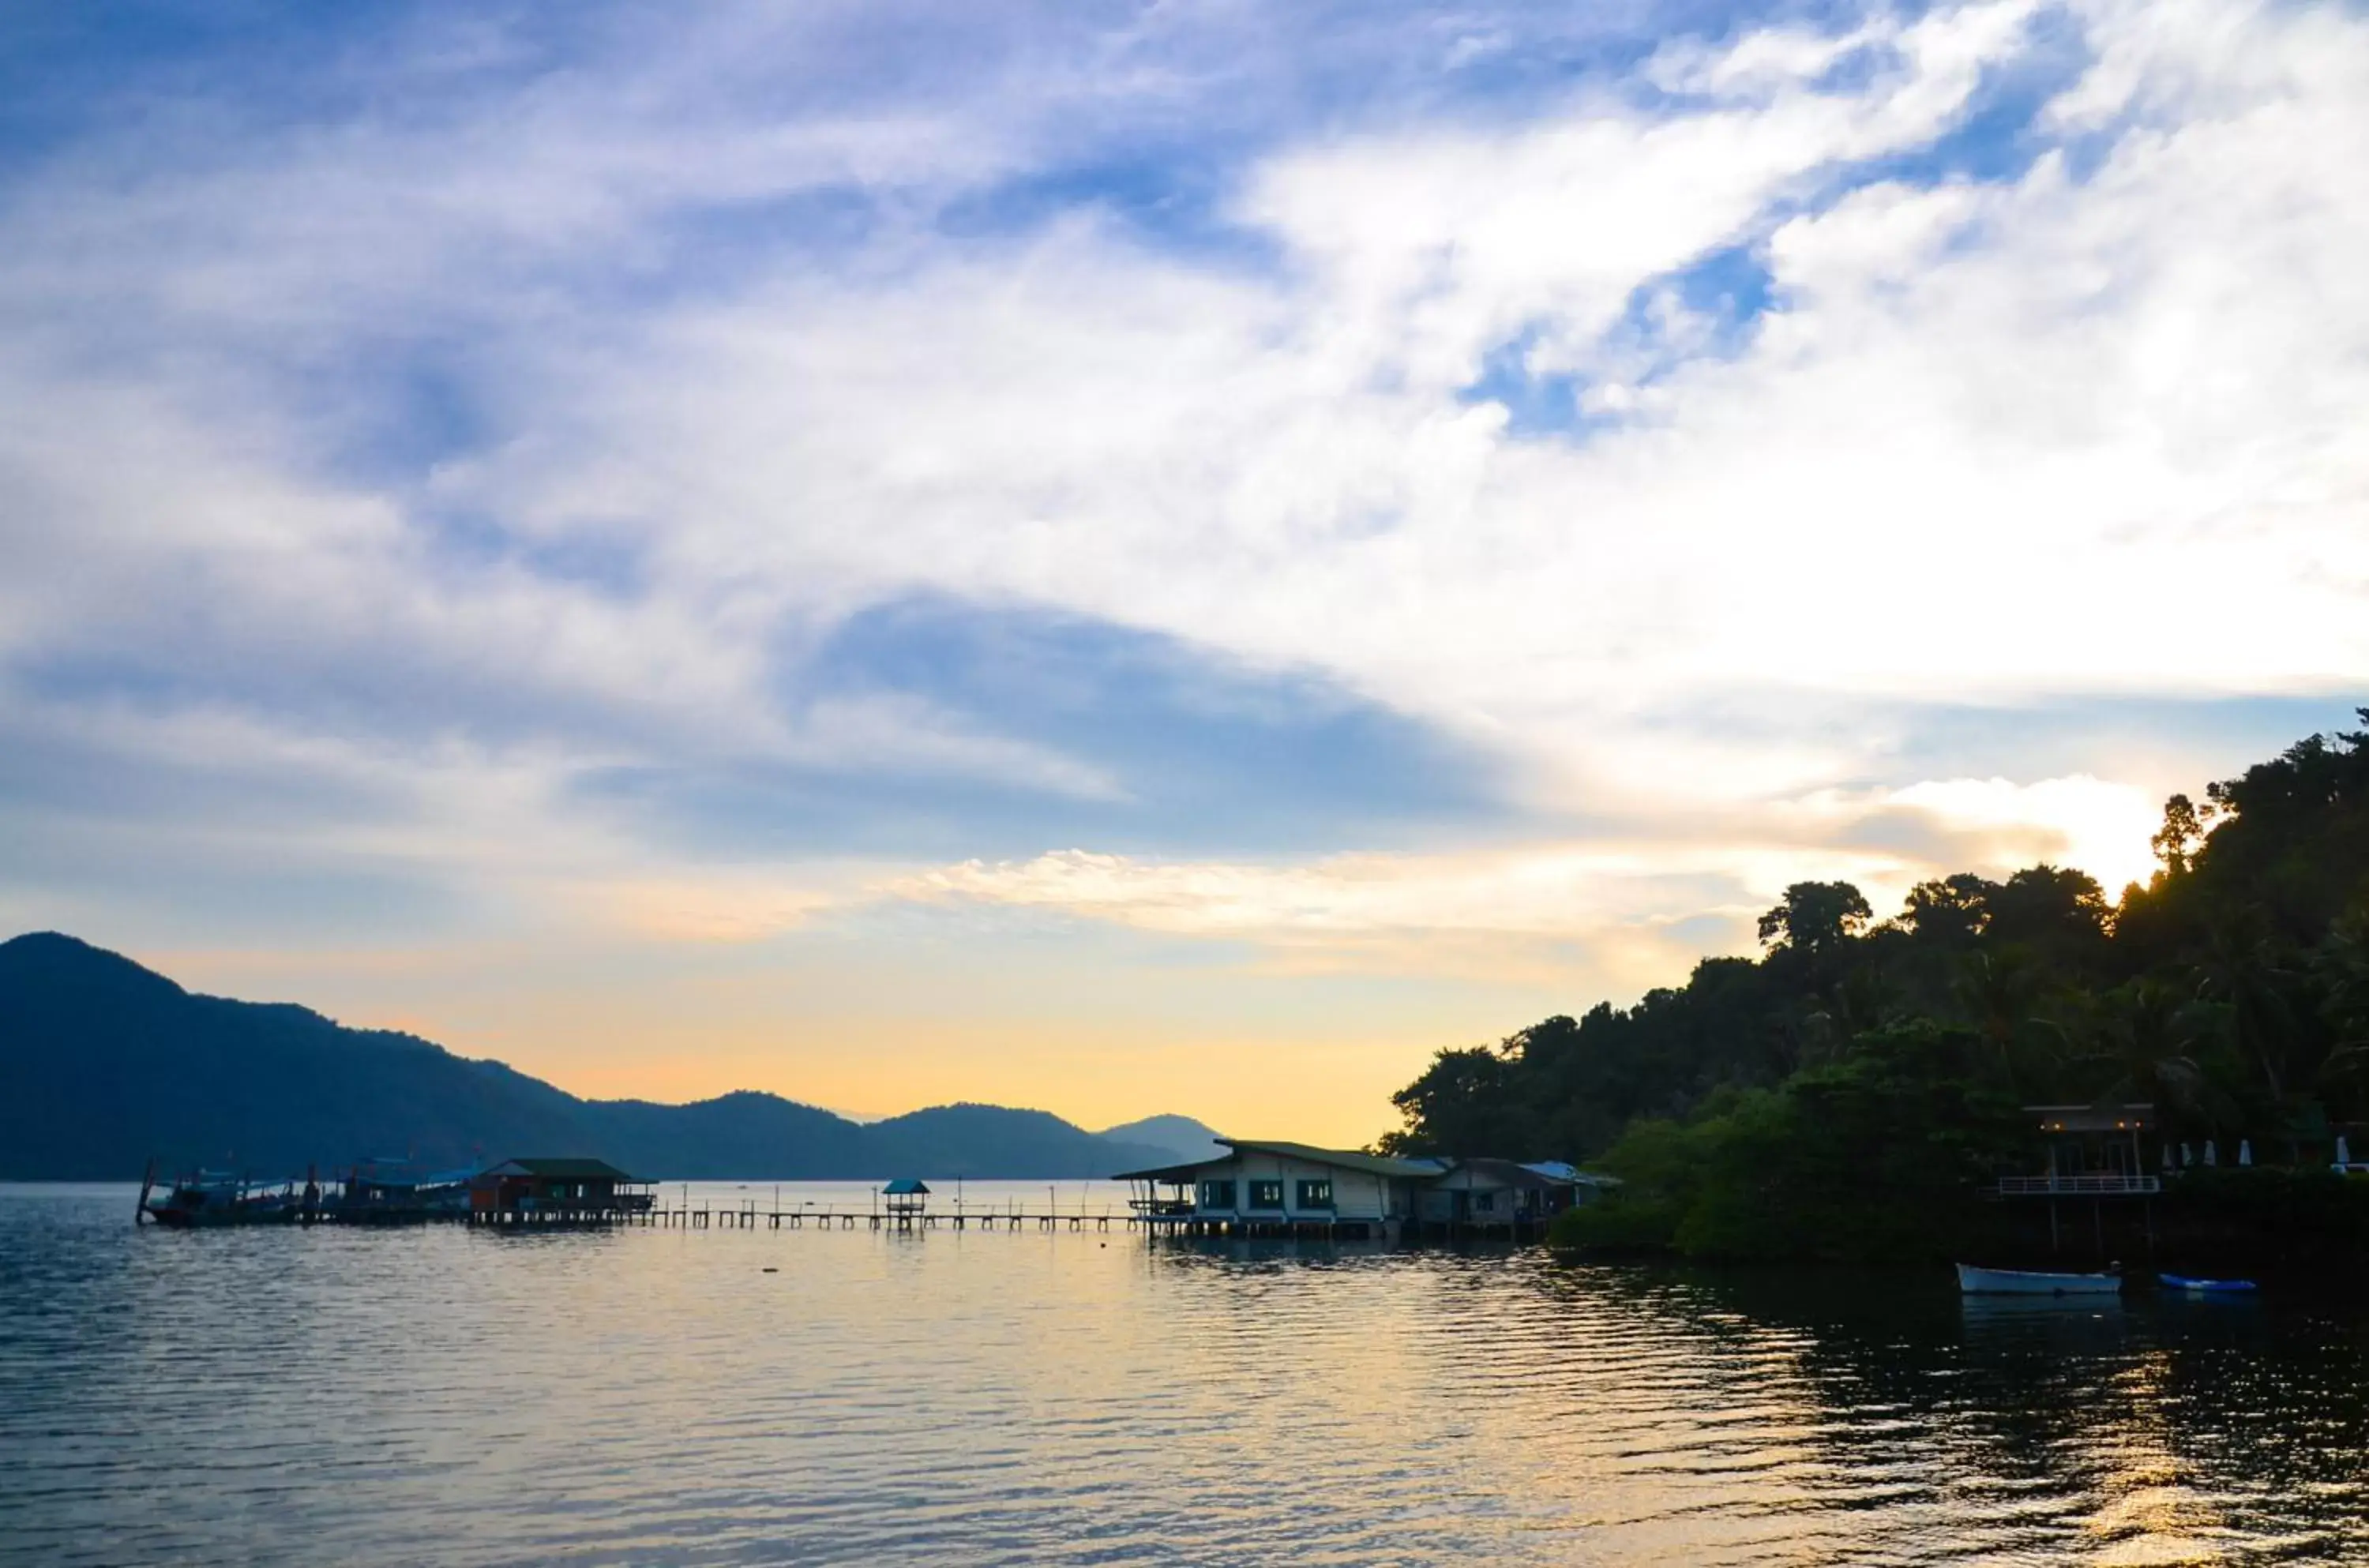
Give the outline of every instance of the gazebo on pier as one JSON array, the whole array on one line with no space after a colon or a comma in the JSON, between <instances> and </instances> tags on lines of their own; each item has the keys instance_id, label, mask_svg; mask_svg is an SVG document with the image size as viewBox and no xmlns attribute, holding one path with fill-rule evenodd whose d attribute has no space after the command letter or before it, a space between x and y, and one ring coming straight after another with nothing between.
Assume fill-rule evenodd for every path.
<instances>
[{"instance_id":1,"label":"gazebo on pier","mask_svg":"<svg viewBox=\"0 0 2369 1568\"><path fill-rule=\"evenodd\" d=\"M926 1201L931 1190L923 1181L910 1177L893 1180L882 1189L886 1210L892 1225L899 1230L911 1229L926 1211Z\"/></svg>"}]
</instances>

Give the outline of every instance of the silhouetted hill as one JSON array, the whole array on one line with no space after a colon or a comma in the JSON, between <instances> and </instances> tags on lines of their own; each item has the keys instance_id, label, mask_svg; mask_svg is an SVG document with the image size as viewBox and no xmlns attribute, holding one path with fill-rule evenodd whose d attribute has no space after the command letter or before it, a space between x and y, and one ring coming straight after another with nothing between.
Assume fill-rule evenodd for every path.
<instances>
[{"instance_id":1,"label":"silhouetted hill","mask_svg":"<svg viewBox=\"0 0 2369 1568\"><path fill-rule=\"evenodd\" d=\"M960 1104L921 1110L879 1122L866 1128L898 1169L924 1170L974 1178L1018 1173L1024 1164L1035 1176L1083 1178L1164 1162L1164 1151L1155 1147L1104 1139L1047 1112Z\"/></svg>"},{"instance_id":2,"label":"silhouetted hill","mask_svg":"<svg viewBox=\"0 0 2369 1568\"><path fill-rule=\"evenodd\" d=\"M1223 1157L1228 1152L1217 1141L1217 1131L1189 1116L1166 1113L1102 1129L1094 1136L1110 1141L1151 1146L1177 1163Z\"/></svg>"},{"instance_id":3,"label":"silhouetted hill","mask_svg":"<svg viewBox=\"0 0 2369 1568\"><path fill-rule=\"evenodd\" d=\"M830 1112L767 1093L744 1091L676 1106L642 1101L583 1102L579 1118L582 1146L632 1171L683 1179L769 1177L783 1180L876 1177L903 1173L900 1167L882 1163L864 1127Z\"/></svg>"},{"instance_id":4,"label":"silhouetted hill","mask_svg":"<svg viewBox=\"0 0 2369 1568\"><path fill-rule=\"evenodd\" d=\"M896 1175L1075 1179L1161 1162L1160 1150L1094 1136L1047 1113L965 1104L913 1113L869 1127L772 1094L743 1092L685 1105L582 1100L496 1061L469 1060L408 1034L348 1028L298 1005L253 1003L197 995L130 960L61 933L36 933L0 944L0 1179L117 1179L136 1176L152 1154L168 1170L200 1163L279 1175L401 1153L441 1167L526 1153L583 1153L606 1158L639 1174L668 1179L870 1179Z\"/></svg>"}]
</instances>

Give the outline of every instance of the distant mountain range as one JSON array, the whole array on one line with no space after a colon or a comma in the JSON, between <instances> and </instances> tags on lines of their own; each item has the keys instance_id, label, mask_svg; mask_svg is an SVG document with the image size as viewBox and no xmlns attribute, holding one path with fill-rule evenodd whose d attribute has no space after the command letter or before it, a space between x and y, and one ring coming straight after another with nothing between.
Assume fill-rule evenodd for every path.
<instances>
[{"instance_id":1,"label":"distant mountain range","mask_svg":"<svg viewBox=\"0 0 2369 1568\"><path fill-rule=\"evenodd\" d=\"M497 1061L468 1059L406 1033L348 1029L303 1007L200 997L131 960L65 935L37 933L0 943L0 1179L101 1180L137 1177L152 1155L168 1171L200 1164L275 1177L401 1154L435 1168L530 1155L594 1155L650 1179L1085 1178L1202 1157L1213 1133L1188 1117L1162 1115L1094 1134L1043 1111L955 1104L864 1124L774 1095L746 1091L688 1104L583 1100Z\"/></svg>"},{"instance_id":2,"label":"distant mountain range","mask_svg":"<svg viewBox=\"0 0 2369 1568\"><path fill-rule=\"evenodd\" d=\"M1224 1157L1230 1151L1217 1141L1218 1135L1206 1125L1179 1114L1158 1115L1103 1129L1097 1136L1116 1142L1161 1149L1176 1163Z\"/></svg>"}]
</instances>

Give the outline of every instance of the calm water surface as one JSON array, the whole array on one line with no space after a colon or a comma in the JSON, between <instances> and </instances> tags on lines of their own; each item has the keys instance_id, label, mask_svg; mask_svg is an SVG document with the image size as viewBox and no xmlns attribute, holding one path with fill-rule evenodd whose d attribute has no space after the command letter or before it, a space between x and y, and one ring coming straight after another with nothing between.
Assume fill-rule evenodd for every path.
<instances>
[{"instance_id":1,"label":"calm water surface","mask_svg":"<svg viewBox=\"0 0 2369 1568\"><path fill-rule=\"evenodd\" d=\"M134 1232L130 1188L0 1187L0 1561L33 1563L2004 1563L2369 1562L2369 1322L2327 1305L1967 1309L1943 1281L1562 1266L1539 1254L1153 1245L1127 1234L641 1230L505 1238L464 1229ZM976 1184L974 1203L1046 1192ZM729 1203L773 1189L693 1189Z\"/></svg>"}]
</instances>

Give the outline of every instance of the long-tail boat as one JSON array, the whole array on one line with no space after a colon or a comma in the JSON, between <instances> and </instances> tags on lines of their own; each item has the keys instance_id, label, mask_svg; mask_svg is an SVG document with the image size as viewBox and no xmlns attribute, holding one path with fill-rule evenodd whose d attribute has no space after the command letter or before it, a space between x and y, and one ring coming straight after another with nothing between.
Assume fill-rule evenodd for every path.
<instances>
[{"instance_id":1,"label":"long-tail boat","mask_svg":"<svg viewBox=\"0 0 2369 1568\"><path fill-rule=\"evenodd\" d=\"M158 1187L152 1165L143 1185L135 1219L144 1218L172 1228L188 1228L292 1222L318 1209L319 1190L310 1180L301 1193L293 1182L258 1183L248 1177L200 1170Z\"/></svg>"}]
</instances>

